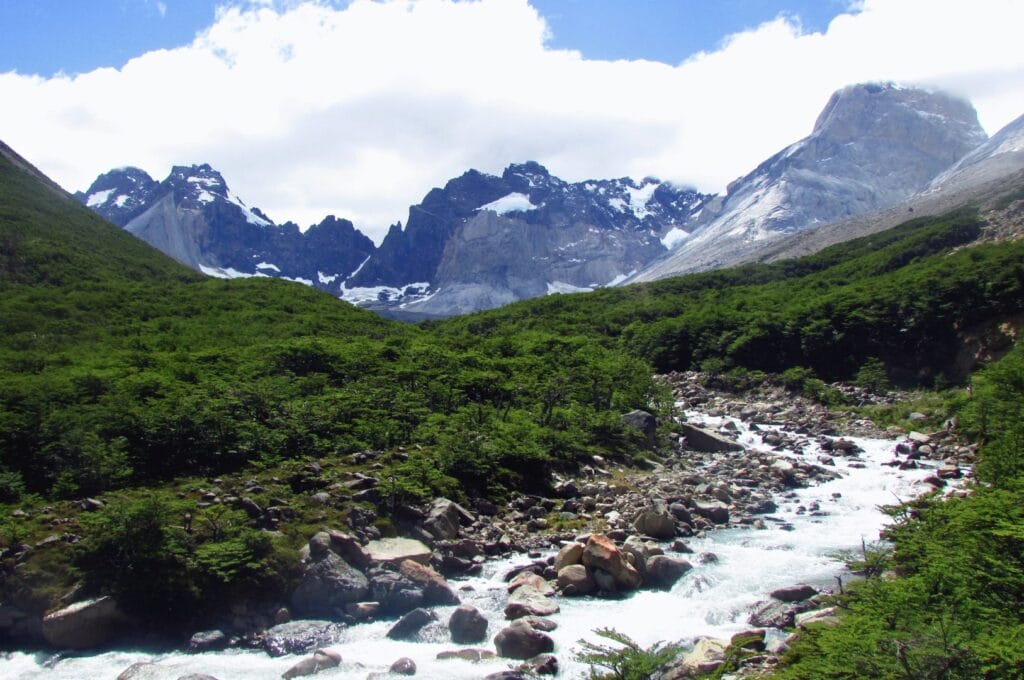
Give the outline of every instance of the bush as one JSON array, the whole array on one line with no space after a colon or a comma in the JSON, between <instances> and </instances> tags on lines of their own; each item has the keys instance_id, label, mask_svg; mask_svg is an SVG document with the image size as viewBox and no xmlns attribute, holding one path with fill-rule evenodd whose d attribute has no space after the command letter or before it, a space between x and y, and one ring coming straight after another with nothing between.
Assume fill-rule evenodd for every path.
<instances>
[{"instance_id":1,"label":"bush","mask_svg":"<svg viewBox=\"0 0 1024 680\"><path fill-rule=\"evenodd\" d=\"M627 636L613 629L604 628L593 631L600 637L616 643L619 647L602 644L596 644L581 639L578 644L585 650L575 656L578 661L590 665L590 677L594 680L647 680L673 660L682 649L676 645L669 645L659 642L648 648L643 648ZM608 672L600 672L595 669L604 669Z\"/></svg>"}]
</instances>

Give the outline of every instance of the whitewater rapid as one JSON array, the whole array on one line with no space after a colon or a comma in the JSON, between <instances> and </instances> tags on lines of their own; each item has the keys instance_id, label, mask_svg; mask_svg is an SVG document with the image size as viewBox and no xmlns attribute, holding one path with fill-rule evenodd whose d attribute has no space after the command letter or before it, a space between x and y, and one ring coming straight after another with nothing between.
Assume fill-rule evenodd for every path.
<instances>
[{"instance_id":1,"label":"whitewater rapid","mask_svg":"<svg viewBox=\"0 0 1024 680\"><path fill-rule=\"evenodd\" d=\"M694 566L669 592L641 591L625 599L557 598L562 611L552 617L559 627L551 633L563 678L586 677L587 667L575 661L581 639L602 643L593 630L611 626L645 646L661 641L684 641L699 636L726 638L751 626L745 622L752 608L774 589L802 582L821 587L836 586L836 577L847 578L838 553L875 541L888 518L879 508L912 498L930 488L920 483L935 470L928 466L905 470L883 464L893 460L896 440L847 437L864 450L858 458L833 457L840 478L774 498L779 509L768 518L765 529L741 528L722 530L687 541L695 554L685 556ZM303 656L270 657L261 651L231 650L194 655L119 651L79 656L15 652L0 660L0 677L15 680L113 679L134 663L147 663L132 680L173 680L191 673L204 673L222 680L275 680ZM478 663L456 660L436 661L437 652L461 648L450 642L446 624L454 607L437 608L438 622L425 628L419 642L397 642L384 637L393 620L348 627L339 641L329 647L342 655L342 666L316 674L324 680L365 680L370 673L386 673L393 661L406 656L416 661L418 678L468 680L513 667L519 663L502 658ZM464 602L478 607L489 619L488 639L507 624L502 614L508 596L503 576L514 566L534 561L524 555L486 563L481 576L449 580ZM739 440L749 449L769 450L755 430L738 420L699 416L711 428L730 420L739 428ZM777 455L816 465L823 452L813 441L799 451L772 451ZM718 560L699 560L701 553L713 553ZM467 646L494 647L490 643Z\"/></svg>"}]
</instances>

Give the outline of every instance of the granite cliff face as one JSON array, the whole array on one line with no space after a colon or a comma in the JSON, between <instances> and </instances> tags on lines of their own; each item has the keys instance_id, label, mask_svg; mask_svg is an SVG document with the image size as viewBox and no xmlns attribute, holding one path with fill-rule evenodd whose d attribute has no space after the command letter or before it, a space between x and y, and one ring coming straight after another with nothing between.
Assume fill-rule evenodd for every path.
<instances>
[{"instance_id":1,"label":"granite cliff face","mask_svg":"<svg viewBox=\"0 0 1024 680\"><path fill-rule=\"evenodd\" d=\"M774 155L749 174L731 183L726 194L708 204L691 234L674 252L652 264L633 279L641 281L727 266L747 259L783 236L894 205L929 186L929 182L987 139L970 103L944 94L886 84L868 84L848 87L834 94L820 115L810 135Z\"/></svg>"},{"instance_id":2,"label":"granite cliff face","mask_svg":"<svg viewBox=\"0 0 1024 680\"><path fill-rule=\"evenodd\" d=\"M511 165L498 177L471 171L430 192L422 204L411 208L405 230L394 227L368 264L346 286L345 297L359 296L359 288L382 291L405 311L434 315L448 315L484 309L553 292L571 292L616 284L667 250L663 242L680 234L708 197L649 178L638 183L627 178L570 183L552 175L543 166L532 162ZM418 295L409 295L402 287L411 284Z\"/></svg>"},{"instance_id":3,"label":"granite cliff face","mask_svg":"<svg viewBox=\"0 0 1024 680\"><path fill-rule=\"evenodd\" d=\"M324 289L336 287L335 282L351 274L374 250L374 244L348 221L329 216L303 233L295 223L275 224L259 210L248 206L231 192L220 173L205 165L175 166L164 181L158 183L137 167L114 170L99 177L87 191L76 195L81 202L180 262L205 273L220 277L269 276L293 280Z\"/></svg>"}]
</instances>

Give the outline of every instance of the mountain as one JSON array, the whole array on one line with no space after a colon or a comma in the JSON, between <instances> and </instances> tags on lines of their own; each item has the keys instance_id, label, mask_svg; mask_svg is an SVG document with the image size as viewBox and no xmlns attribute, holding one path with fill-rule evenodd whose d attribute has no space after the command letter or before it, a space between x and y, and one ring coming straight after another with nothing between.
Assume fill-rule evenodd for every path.
<instances>
[{"instance_id":1,"label":"mountain","mask_svg":"<svg viewBox=\"0 0 1024 680\"><path fill-rule=\"evenodd\" d=\"M757 253L781 237L893 205L926 188L939 175L987 139L969 102L945 94L887 84L860 84L836 91L818 118L810 135L772 156L747 175L730 184L725 195L707 203L691 233L673 252L643 270L632 280L647 281L683 273L716 268L755 258Z\"/></svg>"},{"instance_id":2,"label":"mountain","mask_svg":"<svg viewBox=\"0 0 1024 680\"><path fill-rule=\"evenodd\" d=\"M348 221L329 216L303 233L295 223L276 224L257 208L252 208L231 192L222 175L207 164L174 167L167 179L157 183L145 172L136 168L117 169L100 176L87 191L75 194L80 202L184 264L207 274L224 278L267 276L297 281L319 288L327 288L335 281L352 273L374 250L374 244Z\"/></svg>"},{"instance_id":3,"label":"mountain","mask_svg":"<svg viewBox=\"0 0 1024 680\"><path fill-rule=\"evenodd\" d=\"M393 225L377 252L341 289L344 299L366 302L371 300L409 312L444 316L495 307L512 301L551 293L586 290L618 283L667 250L664 244L681 235L709 196L647 177L639 182L626 178L568 183L535 162L509 165L499 177L472 170L429 192L421 203L410 208L407 226Z\"/></svg>"}]
</instances>

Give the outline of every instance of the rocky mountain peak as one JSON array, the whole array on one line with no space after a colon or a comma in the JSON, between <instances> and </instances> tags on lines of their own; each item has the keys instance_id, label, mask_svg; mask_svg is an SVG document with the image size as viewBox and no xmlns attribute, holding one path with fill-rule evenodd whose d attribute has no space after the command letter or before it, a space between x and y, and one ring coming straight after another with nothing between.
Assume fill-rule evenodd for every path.
<instances>
[{"instance_id":1,"label":"rocky mountain peak","mask_svg":"<svg viewBox=\"0 0 1024 680\"><path fill-rule=\"evenodd\" d=\"M135 167L124 167L112 170L99 176L86 191L75 193L77 199L100 214L109 221L123 227L150 198L159 184L145 171Z\"/></svg>"}]
</instances>

